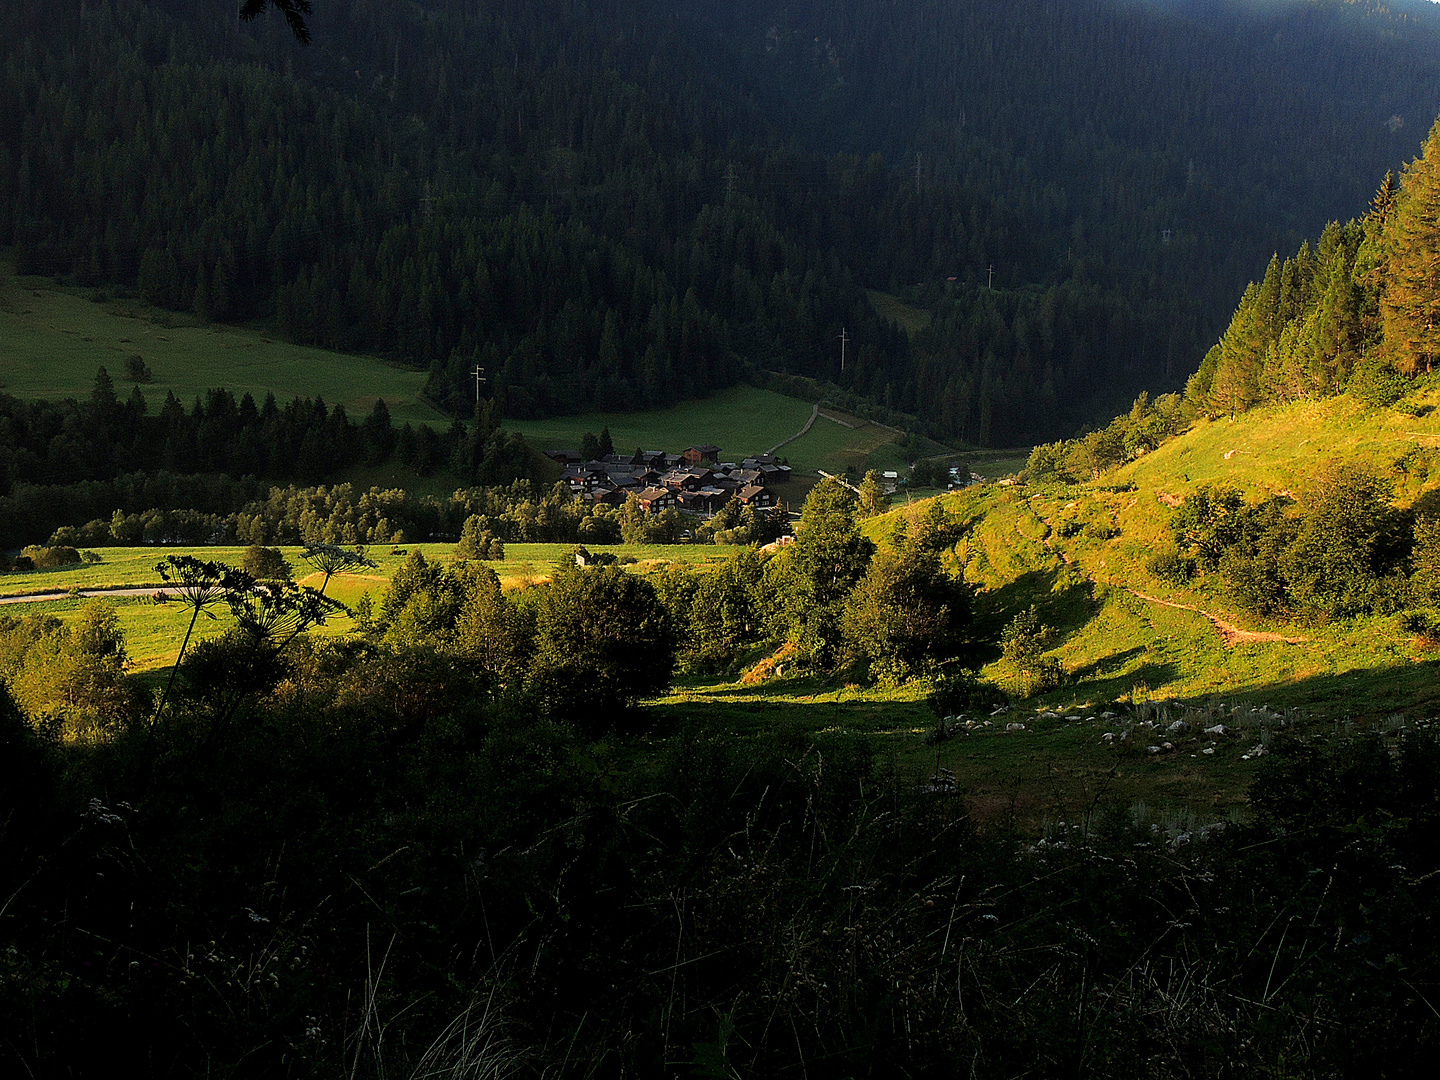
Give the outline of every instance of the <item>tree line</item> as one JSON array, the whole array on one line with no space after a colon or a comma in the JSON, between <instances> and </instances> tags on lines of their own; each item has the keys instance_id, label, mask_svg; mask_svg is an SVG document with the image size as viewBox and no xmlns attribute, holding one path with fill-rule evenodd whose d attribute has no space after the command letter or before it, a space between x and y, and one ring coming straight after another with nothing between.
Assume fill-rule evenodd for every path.
<instances>
[{"instance_id":1,"label":"tree line","mask_svg":"<svg viewBox=\"0 0 1440 1080\"><path fill-rule=\"evenodd\" d=\"M521 436L493 427L486 413L470 424L456 420L442 431L406 423L397 430L382 399L361 422L351 420L342 403L330 407L321 399L297 398L281 406L270 393L259 404L248 391L239 399L223 388L210 390L187 409L171 392L154 413L137 385L122 401L106 368L101 368L88 401L27 401L0 395L0 545L17 546L119 509L123 517L153 511L190 515L183 537L189 542L207 542L204 522L234 512L263 495L273 481L323 482L350 468L396 460L426 476L443 469L470 483L503 484L536 471L536 457Z\"/></svg>"}]
</instances>

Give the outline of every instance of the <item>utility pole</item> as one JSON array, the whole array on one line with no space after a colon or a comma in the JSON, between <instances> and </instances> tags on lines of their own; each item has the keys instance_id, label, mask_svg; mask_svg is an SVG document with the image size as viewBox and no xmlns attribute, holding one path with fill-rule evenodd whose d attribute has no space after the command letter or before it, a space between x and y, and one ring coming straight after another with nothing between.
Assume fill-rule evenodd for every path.
<instances>
[{"instance_id":1,"label":"utility pole","mask_svg":"<svg viewBox=\"0 0 1440 1080\"><path fill-rule=\"evenodd\" d=\"M846 328L842 327L842 333L840 339L842 345L841 368L842 374L845 368L846 344L848 340Z\"/></svg>"},{"instance_id":2,"label":"utility pole","mask_svg":"<svg viewBox=\"0 0 1440 1080\"><path fill-rule=\"evenodd\" d=\"M993 264L989 266L988 274L987 289L993 290Z\"/></svg>"},{"instance_id":3,"label":"utility pole","mask_svg":"<svg viewBox=\"0 0 1440 1080\"><path fill-rule=\"evenodd\" d=\"M727 196L733 194L735 179L735 172L733 162L727 164L726 175Z\"/></svg>"},{"instance_id":4,"label":"utility pole","mask_svg":"<svg viewBox=\"0 0 1440 1080\"><path fill-rule=\"evenodd\" d=\"M480 401L480 391L481 383L487 381L484 377L485 369L477 365L472 372L475 382L476 403L478 408Z\"/></svg>"},{"instance_id":5,"label":"utility pole","mask_svg":"<svg viewBox=\"0 0 1440 1080\"><path fill-rule=\"evenodd\" d=\"M427 180L425 186L425 193L422 199L423 211L424 220L428 223L431 219L432 215L432 198L430 181Z\"/></svg>"}]
</instances>

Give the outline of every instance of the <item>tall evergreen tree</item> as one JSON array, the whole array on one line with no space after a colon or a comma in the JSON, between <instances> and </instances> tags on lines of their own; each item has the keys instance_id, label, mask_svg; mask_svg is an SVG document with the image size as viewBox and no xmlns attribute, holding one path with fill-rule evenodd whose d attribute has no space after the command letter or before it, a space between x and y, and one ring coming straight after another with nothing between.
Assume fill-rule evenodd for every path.
<instances>
[{"instance_id":1,"label":"tall evergreen tree","mask_svg":"<svg viewBox=\"0 0 1440 1080\"><path fill-rule=\"evenodd\" d=\"M1440 354L1440 120L1436 121L1424 145L1422 155L1406 166L1398 197L1386 224L1388 275L1380 302L1386 354L1397 371L1411 375L1422 366L1428 371Z\"/></svg>"}]
</instances>

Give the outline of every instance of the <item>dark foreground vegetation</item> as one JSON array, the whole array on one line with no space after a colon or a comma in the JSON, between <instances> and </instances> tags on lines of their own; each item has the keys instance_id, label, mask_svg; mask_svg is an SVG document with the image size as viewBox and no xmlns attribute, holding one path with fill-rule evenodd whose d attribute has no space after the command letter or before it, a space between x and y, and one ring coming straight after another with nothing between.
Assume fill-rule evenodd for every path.
<instances>
[{"instance_id":1,"label":"dark foreground vegetation","mask_svg":"<svg viewBox=\"0 0 1440 1080\"><path fill-rule=\"evenodd\" d=\"M974 825L946 780L898 773L857 736L785 732L749 741L695 729L657 732L643 742L586 740L569 721L517 700L483 703L462 692L464 673L433 664L396 694L336 695L319 659L229 727L192 705L87 749L46 743L0 695L0 881L0 1048L7 1070L26 1075L112 1075L117 1059L141 1063L150 1076L412 1076L427 1048L455 1075L897 1075L1291 1076L1415 1076L1436 1050L1440 969L1434 913L1440 901L1439 745L1429 733L1274 746L1252 791L1253 821L1182 829L1106 804L1037 838ZM458 1069L464 1053L492 1071Z\"/></svg>"}]
</instances>

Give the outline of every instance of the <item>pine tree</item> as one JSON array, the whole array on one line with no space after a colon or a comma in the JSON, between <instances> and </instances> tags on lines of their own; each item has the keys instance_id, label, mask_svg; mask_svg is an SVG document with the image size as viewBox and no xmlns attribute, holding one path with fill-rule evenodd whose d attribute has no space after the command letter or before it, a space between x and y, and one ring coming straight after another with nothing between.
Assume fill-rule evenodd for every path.
<instances>
[{"instance_id":1,"label":"pine tree","mask_svg":"<svg viewBox=\"0 0 1440 1080\"><path fill-rule=\"evenodd\" d=\"M1436 122L1426 141L1421 157L1407 165L1396 204L1386 223L1388 274L1380 301L1385 353L1397 371L1412 375L1423 365L1427 372L1440 354L1440 121Z\"/></svg>"}]
</instances>

